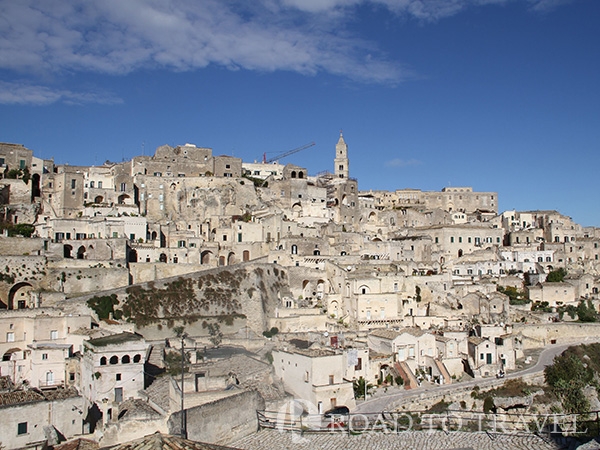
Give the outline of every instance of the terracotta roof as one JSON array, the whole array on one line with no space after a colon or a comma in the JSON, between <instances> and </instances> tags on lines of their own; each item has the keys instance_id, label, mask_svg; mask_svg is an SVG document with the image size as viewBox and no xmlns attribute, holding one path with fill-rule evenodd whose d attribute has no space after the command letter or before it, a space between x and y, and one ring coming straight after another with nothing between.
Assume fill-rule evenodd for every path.
<instances>
[{"instance_id":1,"label":"terracotta roof","mask_svg":"<svg viewBox=\"0 0 600 450\"><path fill-rule=\"evenodd\" d=\"M52 447L53 450L96 450L99 448L99 444L92 440L80 438L75 439Z\"/></svg>"},{"instance_id":2,"label":"terracotta roof","mask_svg":"<svg viewBox=\"0 0 600 450\"><path fill-rule=\"evenodd\" d=\"M168 435L157 432L156 433L112 447L111 450L156 450L160 449L169 450L219 450L236 449L233 447L228 447L198 442L176 436Z\"/></svg>"},{"instance_id":3,"label":"terracotta roof","mask_svg":"<svg viewBox=\"0 0 600 450\"><path fill-rule=\"evenodd\" d=\"M387 339L392 340L399 336L399 333L395 331L386 329L376 329L369 333L371 337L372 336Z\"/></svg>"}]
</instances>

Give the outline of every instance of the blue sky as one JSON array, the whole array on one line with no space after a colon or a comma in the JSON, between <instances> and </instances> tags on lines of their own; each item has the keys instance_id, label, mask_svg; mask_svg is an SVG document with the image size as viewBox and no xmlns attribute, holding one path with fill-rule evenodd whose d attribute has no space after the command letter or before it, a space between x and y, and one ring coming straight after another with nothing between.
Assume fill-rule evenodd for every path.
<instances>
[{"instance_id":1,"label":"blue sky","mask_svg":"<svg viewBox=\"0 0 600 450\"><path fill-rule=\"evenodd\" d=\"M22 143L39 156L61 163L92 165L153 153L157 145L192 143L213 148L214 154L232 154L246 161L260 160L264 151L269 157L314 141L317 145L283 160L307 167L311 174L333 169L334 148L341 128L349 148L351 176L358 178L360 190L412 188L437 191L446 186L472 186L475 190L499 192L499 210L557 209L583 225L600 226L598 175L600 155L600 2L596 0L331 0L127 0L0 0L0 141Z\"/></svg>"}]
</instances>

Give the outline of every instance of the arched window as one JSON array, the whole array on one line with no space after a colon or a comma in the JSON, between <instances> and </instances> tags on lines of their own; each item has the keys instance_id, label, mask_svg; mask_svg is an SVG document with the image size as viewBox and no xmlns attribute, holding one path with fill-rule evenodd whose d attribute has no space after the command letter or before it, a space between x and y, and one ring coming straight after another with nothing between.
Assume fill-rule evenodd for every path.
<instances>
[{"instance_id":1,"label":"arched window","mask_svg":"<svg viewBox=\"0 0 600 450\"><path fill-rule=\"evenodd\" d=\"M119 359L118 356L115 355L111 357L109 361L111 365L119 364L118 363Z\"/></svg>"},{"instance_id":2,"label":"arched window","mask_svg":"<svg viewBox=\"0 0 600 450\"><path fill-rule=\"evenodd\" d=\"M130 363L130 359L129 355L124 355L121 360L122 365L123 364L127 364Z\"/></svg>"},{"instance_id":3,"label":"arched window","mask_svg":"<svg viewBox=\"0 0 600 450\"><path fill-rule=\"evenodd\" d=\"M103 356L103 357L100 358L100 365L106 365L107 363L107 358Z\"/></svg>"},{"instance_id":4,"label":"arched window","mask_svg":"<svg viewBox=\"0 0 600 450\"><path fill-rule=\"evenodd\" d=\"M293 171L291 173L291 178L296 178L296 173L297 172Z\"/></svg>"},{"instance_id":5,"label":"arched window","mask_svg":"<svg viewBox=\"0 0 600 450\"><path fill-rule=\"evenodd\" d=\"M139 363L141 360L141 356L140 354L136 354L133 358L133 362L135 363Z\"/></svg>"},{"instance_id":6,"label":"arched window","mask_svg":"<svg viewBox=\"0 0 600 450\"><path fill-rule=\"evenodd\" d=\"M298 178L303 179L304 177L304 173L301 171L299 171L298 174Z\"/></svg>"}]
</instances>

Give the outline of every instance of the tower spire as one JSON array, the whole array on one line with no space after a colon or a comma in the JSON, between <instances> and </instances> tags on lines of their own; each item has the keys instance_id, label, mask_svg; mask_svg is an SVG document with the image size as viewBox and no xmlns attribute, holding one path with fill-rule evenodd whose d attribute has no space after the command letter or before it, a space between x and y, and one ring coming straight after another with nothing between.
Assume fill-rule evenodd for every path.
<instances>
[{"instance_id":1,"label":"tower spire","mask_svg":"<svg viewBox=\"0 0 600 450\"><path fill-rule=\"evenodd\" d=\"M340 136L338 142L336 146L336 155L334 161L334 171L335 177L340 178L349 178L349 166L348 151L348 147L343 137L343 133L340 128Z\"/></svg>"}]
</instances>

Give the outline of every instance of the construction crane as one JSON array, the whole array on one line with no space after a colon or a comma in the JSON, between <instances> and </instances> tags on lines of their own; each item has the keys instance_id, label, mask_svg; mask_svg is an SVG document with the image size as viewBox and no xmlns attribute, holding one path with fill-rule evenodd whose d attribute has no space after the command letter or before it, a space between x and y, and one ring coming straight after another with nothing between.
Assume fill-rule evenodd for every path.
<instances>
[{"instance_id":1,"label":"construction crane","mask_svg":"<svg viewBox=\"0 0 600 450\"><path fill-rule=\"evenodd\" d=\"M263 163L265 164L269 164L283 158L311 147L315 145L315 141L310 143L302 146L288 151L271 158L267 159L266 155L266 151L263 155Z\"/></svg>"}]
</instances>

